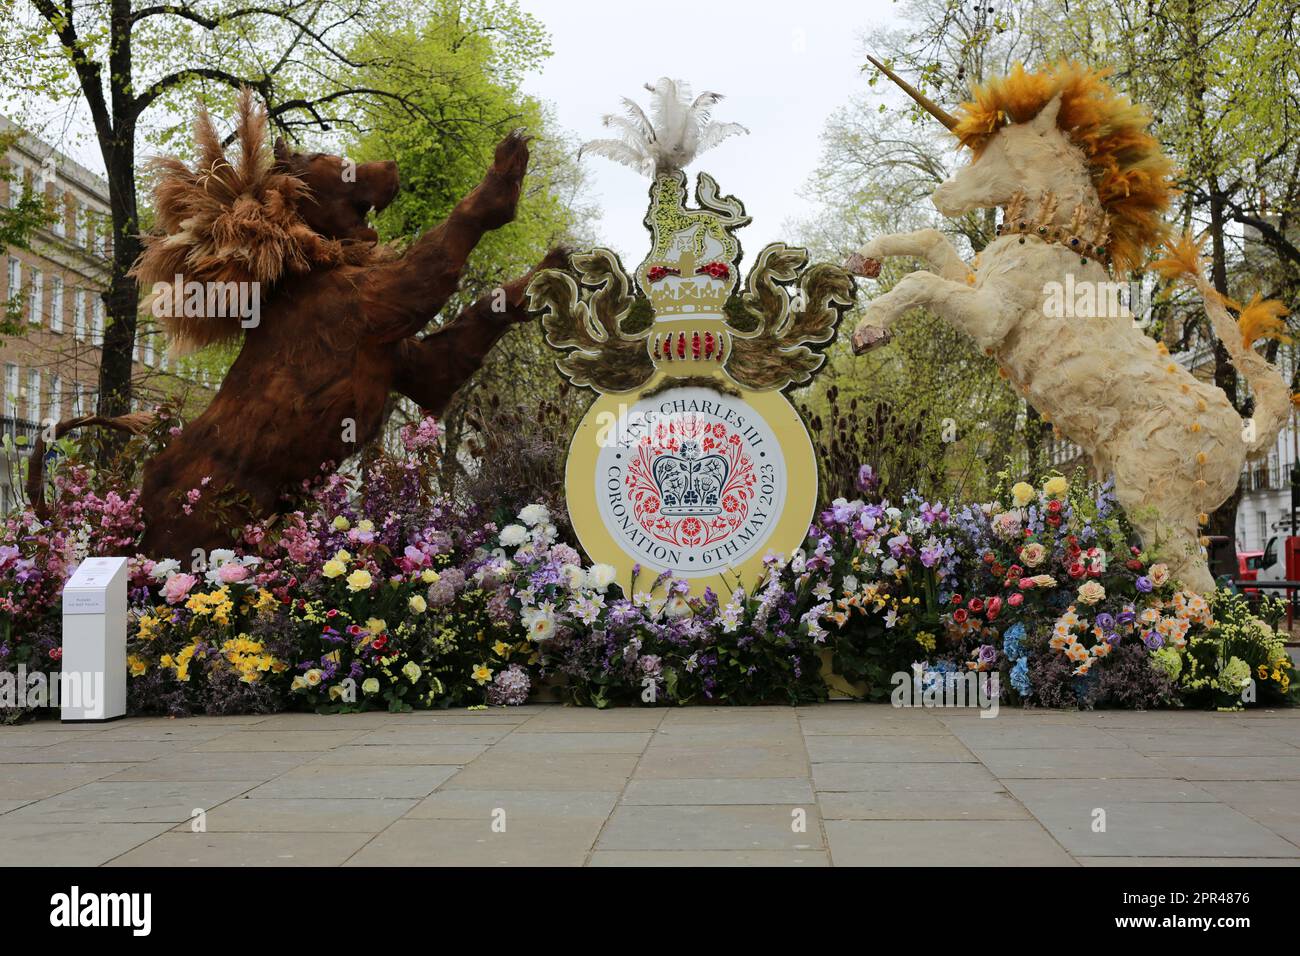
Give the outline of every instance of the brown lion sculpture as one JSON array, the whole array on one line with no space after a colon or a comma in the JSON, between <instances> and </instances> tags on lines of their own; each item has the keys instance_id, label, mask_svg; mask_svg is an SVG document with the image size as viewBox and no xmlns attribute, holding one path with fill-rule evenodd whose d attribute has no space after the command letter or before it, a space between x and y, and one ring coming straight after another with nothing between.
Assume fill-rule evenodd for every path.
<instances>
[{"instance_id":1,"label":"brown lion sculpture","mask_svg":"<svg viewBox=\"0 0 1300 956\"><path fill-rule=\"evenodd\" d=\"M140 549L151 556L179 556L232 543L230 524L272 515L286 508L286 495L320 474L322 463L342 461L381 433L390 392L399 392L433 415L442 414L456 390L481 366L489 350L512 324L528 319L524 293L533 272L507 283L428 335L420 336L457 289L462 269L482 235L513 220L528 159L527 139L516 133L503 139L484 178L446 218L399 255L381 244L365 217L391 203L400 185L393 161L350 165L338 156L289 152L282 140L267 148L267 116L247 91L241 96L236 134L240 155L229 159L209 116L201 109L195 126L201 160L193 170L176 158L155 160L158 227L133 270L152 310L181 350L243 336L242 348L208 408L144 467L142 503L146 528ZM202 487L203 498L234 492L246 505L218 522L211 507L183 507L188 490ZM230 283L258 283L260 311L255 325L221 296ZM90 418L61 423L60 433L85 423L139 431L139 421ZM44 502L37 447L28 494L41 514ZM564 266L567 257L557 249L532 271ZM196 287L207 292L201 308L183 306ZM173 295L178 276L185 294Z\"/></svg>"}]
</instances>

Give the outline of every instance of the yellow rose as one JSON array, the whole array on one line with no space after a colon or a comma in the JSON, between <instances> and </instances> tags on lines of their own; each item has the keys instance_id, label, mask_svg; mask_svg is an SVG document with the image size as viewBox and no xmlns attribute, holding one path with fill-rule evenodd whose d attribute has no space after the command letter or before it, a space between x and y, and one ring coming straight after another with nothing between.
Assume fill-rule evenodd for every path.
<instances>
[{"instance_id":1,"label":"yellow rose","mask_svg":"<svg viewBox=\"0 0 1300 956\"><path fill-rule=\"evenodd\" d=\"M340 531L347 531L350 527L350 522L344 515L338 515L333 520L332 525L335 530Z\"/></svg>"},{"instance_id":2,"label":"yellow rose","mask_svg":"<svg viewBox=\"0 0 1300 956\"><path fill-rule=\"evenodd\" d=\"M335 555L334 560L345 564L353 558L346 549L340 549Z\"/></svg>"},{"instance_id":3,"label":"yellow rose","mask_svg":"<svg viewBox=\"0 0 1300 956\"><path fill-rule=\"evenodd\" d=\"M326 562L322 567L322 573L324 577L332 579L340 576L345 573L346 568L343 563L336 560L331 560Z\"/></svg>"},{"instance_id":4,"label":"yellow rose","mask_svg":"<svg viewBox=\"0 0 1300 956\"><path fill-rule=\"evenodd\" d=\"M367 694L373 694L378 692L380 688L379 681L375 677L370 677L363 681L362 686L362 691Z\"/></svg>"},{"instance_id":5,"label":"yellow rose","mask_svg":"<svg viewBox=\"0 0 1300 956\"><path fill-rule=\"evenodd\" d=\"M425 612L427 608L427 601L420 595L414 595L408 600L408 605L415 614L421 614Z\"/></svg>"},{"instance_id":6,"label":"yellow rose","mask_svg":"<svg viewBox=\"0 0 1300 956\"><path fill-rule=\"evenodd\" d=\"M436 571L430 568L426 568L421 575L422 582L426 584L431 584L435 583L439 580L440 576Z\"/></svg>"},{"instance_id":7,"label":"yellow rose","mask_svg":"<svg viewBox=\"0 0 1300 956\"><path fill-rule=\"evenodd\" d=\"M319 685L323 677L322 671L318 669L309 669L303 676L307 686L314 687Z\"/></svg>"},{"instance_id":8,"label":"yellow rose","mask_svg":"<svg viewBox=\"0 0 1300 956\"><path fill-rule=\"evenodd\" d=\"M1058 498L1063 498L1068 490L1068 482L1063 476L1055 476L1047 480L1044 484L1043 490L1049 497Z\"/></svg>"},{"instance_id":9,"label":"yellow rose","mask_svg":"<svg viewBox=\"0 0 1300 956\"><path fill-rule=\"evenodd\" d=\"M346 581L350 590L357 591L368 590L372 584L372 578L369 572L364 569L359 569L354 571L347 577Z\"/></svg>"},{"instance_id":10,"label":"yellow rose","mask_svg":"<svg viewBox=\"0 0 1300 956\"><path fill-rule=\"evenodd\" d=\"M369 618L366 623L366 628L371 634L376 636L387 631L387 625L385 620L376 618Z\"/></svg>"},{"instance_id":11,"label":"yellow rose","mask_svg":"<svg viewBox=\"0 0 1300 956\"><path fill-rule=\"evenodd\" d=\"M419 678L422 672L420 666L413 661L408 661L402 668L403 675L412 683L416 682Z\"/></svg>"},{"instance_id":12,"label":"yellow rose","mask_svg":"<svg viewBox=\"0 0 1300 956\"><path fill-rule=\"evenodd\" d=\"M1012 486L1011 492L1014 504L1019 507L1023 507L1033 500L1036 494L1032 486L1025 482L1019 482Z\"/></svg>"},{"instance_id":13,"label":"yellow rose","mask_svg":"<svg viewBox=\"0 0 1300 956\"><path fill-rule=\"evenodd\" d=\"M360 520L357 526L360 531L365 532L373 532L374 528L373 522L367 519Z\"/></svg>"}]
</instances>

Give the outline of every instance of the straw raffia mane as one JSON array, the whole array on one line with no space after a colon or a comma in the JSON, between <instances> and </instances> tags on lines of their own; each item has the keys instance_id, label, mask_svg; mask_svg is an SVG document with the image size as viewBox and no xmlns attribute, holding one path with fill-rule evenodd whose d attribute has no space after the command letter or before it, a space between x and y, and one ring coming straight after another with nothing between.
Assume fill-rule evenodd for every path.
<instances>
[{"instance_id":1,"label":"straw raffia mane","mask_svg":"<svg viewBox=\"0 0 1300 956\"><path fill-rule=\"evenodd\" d=\"M148 296L142 308L151 310L155 283L171 284L178 273L187 282L258 282L263 298L285 275L348 263L361 263L376 255L373 245L326 239L309 227L298 213L298 204L311 193L302 180L277 166L267 142L268 115L246 88L239 97L236 130L239 154L229 159L206 108L200 104L194 128L199 163L192 169L177 157L157 157L148 166L159 175L153 193L157 219L156 233L143 237L144 251L131 270ZM179 352L240 336L239 316L162 316L161 321Z\"/></svg>"},{"instance_id":2,"label":"straw raffia mane","mask_svg":"<svg viewBox=\"0 0 1300 956\"><path fill-rule=\"evenodd\" d=\"M1164 155L1156 138L1149 133L1151 114L1103 81L1109 70L1095 70L1080 64L1062 63L1041 72L1030 73L1017 63L1009 74L972 87L972 98L960 106L954 132L963 146L970 147L977 156L994 133L1005 124L1030 122L1058 93L1062 99L1056 124L1086 156L1091 177L1109 221L1111 237L1110 251L1117 271L1141 266L1148 250L1167 239L1168 228L1161 218L1172 197L1172 161Z\"/></svg>"}]
</instances>

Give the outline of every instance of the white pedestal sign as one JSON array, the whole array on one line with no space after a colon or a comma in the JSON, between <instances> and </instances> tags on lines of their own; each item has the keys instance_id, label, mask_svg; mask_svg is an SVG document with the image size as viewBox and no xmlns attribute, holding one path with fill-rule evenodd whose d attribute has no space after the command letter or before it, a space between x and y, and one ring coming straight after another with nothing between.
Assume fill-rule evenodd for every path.
<instances>
[{"instance_id":1,"label":"white pedestal sign","mask_svg":"<svg viewBox=\"0 0 1300 956\"><path fill-rule=\"evenodd\" d=\"M64 722L113 720L126 714L127 558L95 557L82 561L63 590L63 649L60 694L61 717Z\"/></svg>"}]
</instances>

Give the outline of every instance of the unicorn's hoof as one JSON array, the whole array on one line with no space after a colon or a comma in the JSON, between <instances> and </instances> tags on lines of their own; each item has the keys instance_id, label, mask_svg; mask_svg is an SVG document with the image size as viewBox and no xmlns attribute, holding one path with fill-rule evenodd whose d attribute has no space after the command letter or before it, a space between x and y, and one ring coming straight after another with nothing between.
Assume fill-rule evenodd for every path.
<instances>
[{"instance_id":1,"label":"unicorn's hoof","mask_svg":"<svg viewBox=\"0 0 1300 956\"><path fill-rule=\"evenodd\" d=\"M861 326L854 333L852 339L852 345L855 354L861 354L888 344L893 337L888 330L872 326Z\"/></svg>"}]
</instances>

